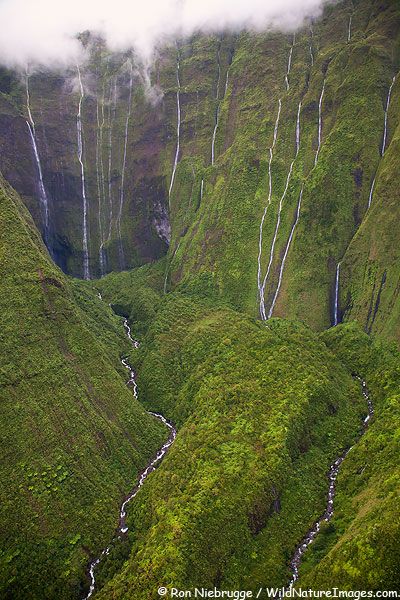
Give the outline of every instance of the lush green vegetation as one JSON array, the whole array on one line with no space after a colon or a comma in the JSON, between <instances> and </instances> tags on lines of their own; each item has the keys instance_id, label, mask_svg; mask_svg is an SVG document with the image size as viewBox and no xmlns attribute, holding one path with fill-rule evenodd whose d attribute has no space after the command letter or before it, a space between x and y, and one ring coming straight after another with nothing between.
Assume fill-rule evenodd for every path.
<instances>
[{"instance_id":1,"label":"lush green vegetation","mask_svg":"<svg viewBox=\"0 0 400 600\"><path fill-rule=\"evenodd\" d=\"M193 37L179 42L182 118L180 159L170 200L168 190L176 142L176 47L163 49L154 66L153 78L165 93L159 105L150 105L138 80L134 84L121 229L126 262L120 264L117 221L129 84L128 55L111 56L99 41L83 74L89 91L83 104L85 160L89 201L90 263L93 274L99 274L100 231L106 232L107 270L144 265L90 282L70 281L51 261L20 198L0 180L1 331L0 386L2 421L0 481L0 596L7 598L79 598L85 585L84 566L113 537L120 501L167 433L143 408L160 411L180 428L174 447L128 508L129 533L101 563L97 576L100 598L152 600L159 585L247 588L285 585L290 577L289 562L297 543L325 509L328 465L357 438L366 409L354 372L366 377L377 412L372 425L344 462L338 480L335 515L304 558L299 584L316 588L380 589L399 588L399 426L400 364L398 350L387 341L399 339L398 197L400 140L399 81L395 82L388 118L387 152L380 158L387 88L400 63L400 7L392 0L348 0L328 5L321 20L292 36L275 33ZM52 242L56 258L66 272L81 275L82 255L80 179L74 154L77 99L73 93L67 96L61 76L38 72L30 79L32 104L51 205ZM18 187L39 228L41 220L25 120L25 92L9 72L0 71L0 169ZM280 98L282 105L272 165L272 197L264 224L261 266L265 275L278 212L291 162L296 157L285 198L266 295L267 310L276 289L281 261L295 215L300 189L304 183L302 211L289 254L275 315L267 324L258 322L257 267L260 222L269 194L268 161ZM319 334L331 324L335 270L341 259L339 311L346 324ZM127 373L118 359L128 353L137 373L141 405L123 383ZM211 142L217 105L218 57L220 65L220 111L215 164L211 166ZM169 250L155 230L169 203L172 238ZM121 328L121 316L128 317L142 348L133 351ZM324 81L321 148L316 166L318 106ZM296 155L296 116L301 101L300 146ZM293 50L288 92L284 81L291 43ZM376 180L371 210L366 210L374 174Z\"/></svg>"},{"instance_id":2,"label":"lush green vegetation","mask_svg":"<svg viewBox=\"0 0 400 600\"><path fill-rule=\"evenodd\" d=\"M397 549L400 537L400 520L398 508L400 493L399 441L400 427L399 399L400 387L400 355L397 348L373 341L352 323L328 332L321 337L349 369L365 374L375 410L375 416L365 435L347 457L339 476L335 515L329 527L325 529L309 553L302 569L301 584L323 590L335 586L344 589L364 589L369 590L398 589L400 582L400 563Z\"/></svg>"},{"instance_id":3,"label":"lush green vegetation","mask_svg":"<svg viewBox=\"0 0 400 600\"><path fill-rule=\"evenodd\" d=\"M90 557L107 543L118 521L118 506L143 467L166 437L165 429L145 413L125 385L126 371L120 364L119 355L129 351L119 317L114 316L108 306L77 283L72 285L52 263L26 210L15 193L0 180L0 221L1 287L0 309L2 314L0 368L1 428L0 509L1 513L0 594L2 598L78 598L84 581L84 570Z\"/></svg>"}]
</instances>

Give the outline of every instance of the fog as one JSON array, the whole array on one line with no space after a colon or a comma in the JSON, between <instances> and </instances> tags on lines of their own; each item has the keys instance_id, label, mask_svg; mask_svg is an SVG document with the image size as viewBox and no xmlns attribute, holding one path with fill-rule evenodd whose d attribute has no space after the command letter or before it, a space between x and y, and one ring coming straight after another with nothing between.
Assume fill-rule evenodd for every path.
<instances>
[{"instance_id":1,"label":"fog","mask_svg":"<svg viewBox=\"0 0 400 600\"><path fill-rule=\"evenodd\" d=\"M0 0L0 21L1 25L0 48L0 63L10 67L24 69L28 66L41 65L52 67L68 66L84 60L83 49L77 38L78 33L88 30L101 34L113 51L133 48L147 64L151 59L156 44L198 31L209 33L224 30L238 31L245 28L254 30L275 29L291 32L302 25L307 18L319 16L326 0L139 0L69 0L56 3L52 0Z\"/></svg>"}]
</instances>

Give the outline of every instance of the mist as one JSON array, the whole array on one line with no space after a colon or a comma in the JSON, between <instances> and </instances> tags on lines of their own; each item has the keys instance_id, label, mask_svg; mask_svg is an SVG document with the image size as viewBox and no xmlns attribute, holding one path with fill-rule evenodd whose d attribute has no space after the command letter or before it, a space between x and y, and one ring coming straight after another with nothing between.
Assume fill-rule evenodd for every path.
<instances>
[{"instance_id":1,"label":"mist","mask_svg":"<svg viewBox=\"0 0 400 600\"><path fill-rule=\"evenodd\" d=\"M89 30L103 36L111 50L125 50L132 47L146 63L150 62L156 44L199 31L210 33L223 30L237 31L245 28L257 31L268 29L294 31L303 24L306 19L318 17L326 0L127 0L69 0L59 3L49 0L0 0L0 20L2 32L0 38L0 63L6 66L25 70L28 66L65 67L84 60L83 47L77 39L77 33Z\"/></svg>"}]
</instances>

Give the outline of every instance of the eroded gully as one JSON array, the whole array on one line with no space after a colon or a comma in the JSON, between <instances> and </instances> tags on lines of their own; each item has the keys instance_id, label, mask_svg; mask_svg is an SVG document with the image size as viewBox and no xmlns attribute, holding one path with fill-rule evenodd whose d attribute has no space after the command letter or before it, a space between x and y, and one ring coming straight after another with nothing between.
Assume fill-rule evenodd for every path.
<instances>
[{"instance_id":1,"label":"eroded gully","mask_svg":"<svg viewBox=\"0 0 400 600\"><path fill-rule=\"evenodd\" d=\"M97 567L103 558L109 554L113 542L127 533L128 529L126 521L126 512L128 504L135 498L150 473L154 471L175 440L176 436L176 429L164 416L156 412L148 411L149 414L162 422L169 430L169 437L159 450L155 456L140 475L137 482L131 491L125 498L120 508L118 528L109 545L102 551L100 555L92 560L89 565L88 574L90 585L89 591L83 600L88 600L94 593L96 586L96 579L95 572ZM135 373L126 358L122 358L121 362L129 372L128 386L132 387L134 397L137 398L138 390ZM139 348L139 343L133 337L127 319L124 319L124 327L128 338L135 348ZM100 293L98 298L102 299Z\"/></svg>"},{"instance_id":2,"label":"eroded gully","mask_svg":"<svg viewBox=\"0 0 400 600\"><path fill-rule=\"evenodd\" d=\"M292 576L287 589L290 590L299 578L299 570L303 555L315 539L320 531L322 524L330 521L334 513L334 500L336 492L336 480L342 464L354 446L351 446L342 453L331 465L328 474L328 480L329 484L326 508L324 512L309 530L297 547L290 562L290 567ZM354 376L361 383L362 393L367 403L368 414L363 421L361 432L356 443L358 443L366 432L370 421L374 414L374 408L367 387L366 382L358 376Z\"/></svg>"}]
</instances>

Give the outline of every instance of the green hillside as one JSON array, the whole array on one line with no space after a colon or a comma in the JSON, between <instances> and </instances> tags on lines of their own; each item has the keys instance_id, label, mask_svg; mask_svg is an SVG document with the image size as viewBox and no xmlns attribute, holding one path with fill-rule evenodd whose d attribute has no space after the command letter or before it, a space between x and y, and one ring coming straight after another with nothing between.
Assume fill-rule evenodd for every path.
<instances>
[{"instance_id":1,"label":"green hillside","mask_svg":"<svg viewBox=\"0 0 400 600\"><path fill-rule=\"evenodd\" d=\"M69 281L51 262L28 214L17 195L1 180L0 185L1 319L1 455L0 481L1 511L0 594L2 598L78 598L88 560L108 542L118 522L118 506L145 464L166 437L164 428L147 415L124 383L126 375L118 356L128 350L120 319L112 315L107 305Z\"/></svg>"}]
</instances>

